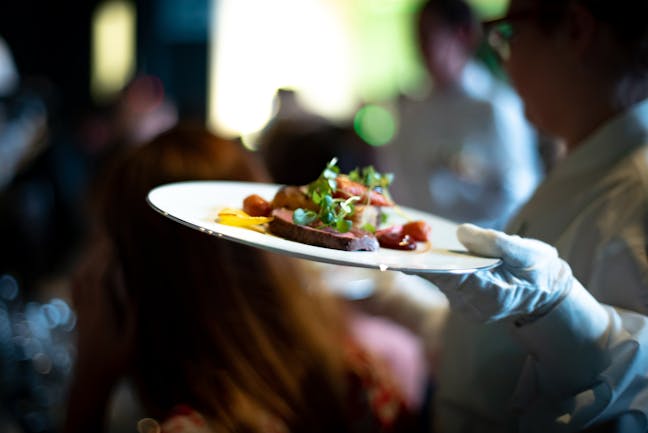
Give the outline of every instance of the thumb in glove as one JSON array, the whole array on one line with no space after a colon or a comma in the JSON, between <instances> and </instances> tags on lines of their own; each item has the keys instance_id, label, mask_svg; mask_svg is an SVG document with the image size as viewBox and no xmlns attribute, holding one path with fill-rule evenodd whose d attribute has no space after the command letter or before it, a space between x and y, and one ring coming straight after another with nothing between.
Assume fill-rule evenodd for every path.
<instances>
[{"instance_id":1,"label":"thumb in glove","mask_svg":"<svg viewBox=\"0 0 648 433\"><path fill-rule=\"evenodd\" d=\"M571 270L566 262L559 258L555 248L541 241L520 237L489 229L483 229L471 224L463 224L458 227L457 234L459 241L473 254L502 258L502 264L494 269L484 270L469 274L418 274L436 285L447 295L452 309L462 311L478 321L487 322L508 319L514 320L519 324L528 322L547 313L565 297L571 288L574 281Z\"/></svg>"}]
</instances>

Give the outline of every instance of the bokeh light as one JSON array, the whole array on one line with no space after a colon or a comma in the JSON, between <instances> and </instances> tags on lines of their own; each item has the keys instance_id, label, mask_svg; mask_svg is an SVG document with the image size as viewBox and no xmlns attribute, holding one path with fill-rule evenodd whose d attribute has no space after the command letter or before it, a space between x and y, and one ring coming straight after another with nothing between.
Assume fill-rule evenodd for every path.
<instances>
[{"instance_id":1,"label":"bokeh light","mask_svg":"<svg viewBox=\"0 0 648 433\"><path fill-rule=\"evenodd\" d=\"M396 122L394 114L388 109L375 104L368 104L361 108L356 114L354 120L354 128L357 134L364 140L371 145L376 146L380 146L389 142L394 136L396 129Z\"/></svg>"},{"instance_id":2,"label":"bokeh light","mask_svg":"<svg viewBox=\"0 0 648 433\"><path fill-rule=\"evenodd\" d=\"M97 9L93 17L92 41L91 76L91 91L94 101L103 102L115 96L133 76L135 69L135 60L136 12L133 4L123 0L111 0L102 3Z\"/></svg>"}]
</instances>

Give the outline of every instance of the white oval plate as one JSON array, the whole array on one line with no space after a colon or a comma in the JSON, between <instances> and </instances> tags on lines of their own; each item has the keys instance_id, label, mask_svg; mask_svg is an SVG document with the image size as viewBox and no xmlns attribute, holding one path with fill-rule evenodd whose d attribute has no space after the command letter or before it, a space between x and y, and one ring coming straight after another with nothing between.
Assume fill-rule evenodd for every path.
<instances>
[{"instance_id":1,"label":"white oval plate","mask_svg":"<svg viewBox=\"0 0 648 433\"><path fill-rule=\"evenodd\" d=\"M243 228L224 225L216 222L218 211L225 207L241 209L244 198L252 194L257 194L270 201L280 185L248 182L213 181L191 181L167 184L155 188L149 192L147 199L150 205L160 213L178 222L208 234L271 251L309 260L350 266L417 273L468 273L497 266L502 260L495 258L481 257L469 254L456 238L456 224L436 216L405 207L398 208L411 220L426 220L433 229L429 243L419 243L417 250L403 251L384 248L372 252L360 251L342 251L304 244L284 239L270 234ZM405 222L407 219L388 208L387 225Z\"/></svg>"}]
</instances>

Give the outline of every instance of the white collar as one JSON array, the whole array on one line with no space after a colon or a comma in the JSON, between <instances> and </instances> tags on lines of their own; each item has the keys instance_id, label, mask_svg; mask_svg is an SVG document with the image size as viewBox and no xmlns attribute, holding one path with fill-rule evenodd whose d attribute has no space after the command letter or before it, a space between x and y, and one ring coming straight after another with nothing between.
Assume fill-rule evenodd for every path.
<instances>
[{"instance_id":1,"label":"white collar","mask_svg":"<svg viewBox=\"0 0 648 433\"><path fill-rule=\"evenodd\" d=\"M614 117L596 130L587 138L558 165L550 175L551 179L561 179L578 177L581 173L602 170L616 163L619 159L628 154L634 149L648 142L648 98Z\"/></svg>"}]
</instances>

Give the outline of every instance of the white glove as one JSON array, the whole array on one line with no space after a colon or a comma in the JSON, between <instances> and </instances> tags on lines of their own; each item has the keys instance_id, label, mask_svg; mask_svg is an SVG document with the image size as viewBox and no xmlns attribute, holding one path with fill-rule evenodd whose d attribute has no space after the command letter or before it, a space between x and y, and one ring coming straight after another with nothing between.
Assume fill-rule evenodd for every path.
<instances>
[{"instance_id":1,"label":"white glove","mask_svg":"<svg viewBox=\"0 0 648 433\"><path fill-rule=\"evenodd\" d=\"M449 299L451 308L460 311L481 322L495 321L505 319L515 320L517 324L526 323L547 313L568 294L575 280L568 264L559 258L555 248L541 241L509 235L499 231L483 229L471 224L464 224L459 226L457 233L458 239L472 253L485 256L500 257L504 263L493 269L480 271L470 274L419 274L439 287Z\"/></svg>"}]
</instances>

